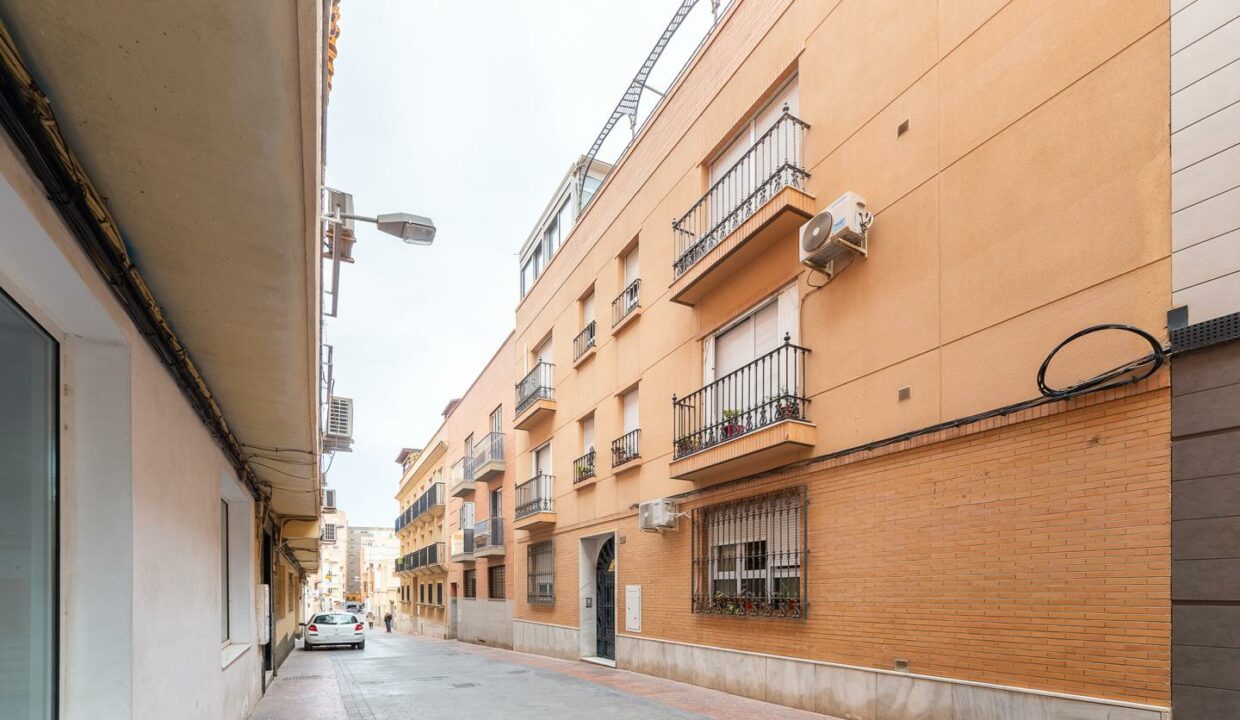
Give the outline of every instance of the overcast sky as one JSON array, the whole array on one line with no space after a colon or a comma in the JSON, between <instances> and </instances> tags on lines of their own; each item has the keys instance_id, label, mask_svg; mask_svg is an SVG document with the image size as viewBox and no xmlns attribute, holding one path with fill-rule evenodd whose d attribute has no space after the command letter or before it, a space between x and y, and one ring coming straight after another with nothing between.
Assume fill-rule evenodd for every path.
<instances>
[{"instance_id":1,"label":"overcast sky","mask_svg":"<svg viewBox=\"0 0 1240 720\"><path fill-rule=\"evenodd\" d=\"M335 345L336 394L355 399L354 451L337 454L327 478L351 524L389 526L398 510L393 496L401 473L394 460L401 447L423 447L438 427L445 403L463 393L513 326L518 284L517 252L566 170L589 146L678 5L680 0L537 0L533 2L435 0L344 0L333 88L328 103L326 184L353 194L358 214L408 211L433 217L439 231L433 247L412 247L359 223L354 264L342 268L339 318L327 320L326 341ZM693 11L698 23L709 17L709 1ZM659 76L673 74L680 64L668 61L659 68Z\"/></svg>"}]
</instances>

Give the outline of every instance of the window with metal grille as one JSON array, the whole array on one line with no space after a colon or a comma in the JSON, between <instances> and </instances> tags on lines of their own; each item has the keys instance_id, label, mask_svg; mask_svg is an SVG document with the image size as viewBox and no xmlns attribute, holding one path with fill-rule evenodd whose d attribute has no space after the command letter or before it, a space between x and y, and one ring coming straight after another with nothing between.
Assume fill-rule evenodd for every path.
<instances>
[{"instance_id":1,"label":"window with metal grille","mask_svg":"<svg viewBox=\"0 0 1240 720\"><path fill-rule=\"evenodd\" d=\"M504 584L505 582L505 565L488 566L488 599L505 599L505 594Z\"/></svg>"},{"instance_id":2,"label":"window with metal grille","mask_svg":"<svg viewBox=\"0 0 1240 720\"><path fill-rule=\"evenodd\" d=\"M418 587L419 591L419 604L425 604L425 593L426 585L420 583Z\"/></svg>"},{"instance_id":3,"label":"window with metal grille","mask_svg":"<svg viewBox=\"0 0 1240 720\"><path fill-rule=\"evenodd\" d=\"M530 544L527 550L527 581L528 603L533 604L549 605L554 604L554 567L553 542L551 540Z\"/></svg>"},{"instance_id":4,"label":"window with metal grille","mask_svg":"<svg viewBox=\"0 0 1240 720\"><path fill-rule=\"evenodd\" d=\"M436 583L436 592L435 605L443 605L443 582Z\"/></svg>"},{"instance_id":5,"label":"window with metal grille","mask_svg":"<svg viewBox=\"0 0 1240 720\"><path fill-rule=\"evenodd\" d=\"M806 489L802 486L744 499L696 509L692 514L693 579L692 612L704 614L800 618L806 615L805 559L806 555Z\"/></svg>"},{"instance_id":6,"label":"window with metal grille","mask_svg":"<svg viewBox=\"0 0 1240 720\"><path fill-rule=\"evenodd\" d=\"M477 585L477 572L473 569L464 570L463 594L465 598L476 598L477 594L476 583Z\"/></svg>"},{"instance_id":7,"label":"window with metal grille","mask_svg":"<svg viewBox=\"0 0 1240 720\"><path fill-rule=\"evenodd\" d=\"M323 543L334 544L336 541L336 532L337 526L329 523L322 526L322 535L321 539Z\"/></svg>"}]
</instances>

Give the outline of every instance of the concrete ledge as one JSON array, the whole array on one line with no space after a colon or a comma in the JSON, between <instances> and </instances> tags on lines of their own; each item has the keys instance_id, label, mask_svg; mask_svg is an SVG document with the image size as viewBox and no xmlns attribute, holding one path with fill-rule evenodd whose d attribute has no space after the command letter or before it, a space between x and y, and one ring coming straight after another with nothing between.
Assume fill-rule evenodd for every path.
<instances>
[{"instance_id":1,"label":"concrete ledge","mask_svg":"<svg viewBox=\"0 0 1240 720\"><path fill-rule=\"evenodd\" d=\"M975 682L754 653L618 634L616 650L619 668L694 684L755 699L853 720L998 720L1003 717L1026 720L1170 720L1170 709L1163 707Z\"/></svg>"}]
</instances>

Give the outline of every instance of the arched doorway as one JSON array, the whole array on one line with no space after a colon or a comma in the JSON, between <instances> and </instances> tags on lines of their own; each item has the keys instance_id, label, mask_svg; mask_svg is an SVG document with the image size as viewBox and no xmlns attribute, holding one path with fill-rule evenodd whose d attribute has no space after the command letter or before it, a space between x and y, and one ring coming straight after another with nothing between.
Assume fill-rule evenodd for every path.
<instances>
[{"instance_id":1,"label":"arched doorway","mask_svg":"<svg viewBox=\"0 0 1240 720\"><path fill-rule=\"evenodd\" d=\"M595 571L596 581L596 651L598 657L611 660L615 660L615 538L608 538L600 549Z\"/></svg>"}]
</instances>

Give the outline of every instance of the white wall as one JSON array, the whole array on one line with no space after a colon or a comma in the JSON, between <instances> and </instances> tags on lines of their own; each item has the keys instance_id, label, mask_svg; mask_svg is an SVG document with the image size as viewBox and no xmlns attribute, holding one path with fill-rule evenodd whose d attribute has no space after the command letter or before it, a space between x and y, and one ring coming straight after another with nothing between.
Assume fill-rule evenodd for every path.
<instances>
[{"instance_id":1,"label":"white wall","mask_svg":"<svg viewBox=\"0 0 1240 720\"><path fill-rule=\"evenodd\" d=\"M261 659L251 643L225 668L221 668L218 510L222 475L232 474L227 461L176 385L110 295L5 136L0 138L0 285L62 343L61 534L61 701L63 718L243 718L261 694ZM243 516L249 538L256 536L252 511ZM254 604L251 586L246 597L251 634Z\"/></svg>"},{"instance_id":2,"label":"white wall","mask_svg":"<svg viewBox=\"0 0 1240 720\"><path fill-rule=\"evenodd\" d=\"M1189 323L1196 323L1240 311L1240 17L1240 2L1232 0L1173 0L1171 24L1171 111L1173 283L1173 306L1189 306Z\"/></svg>"}]
</instances>

